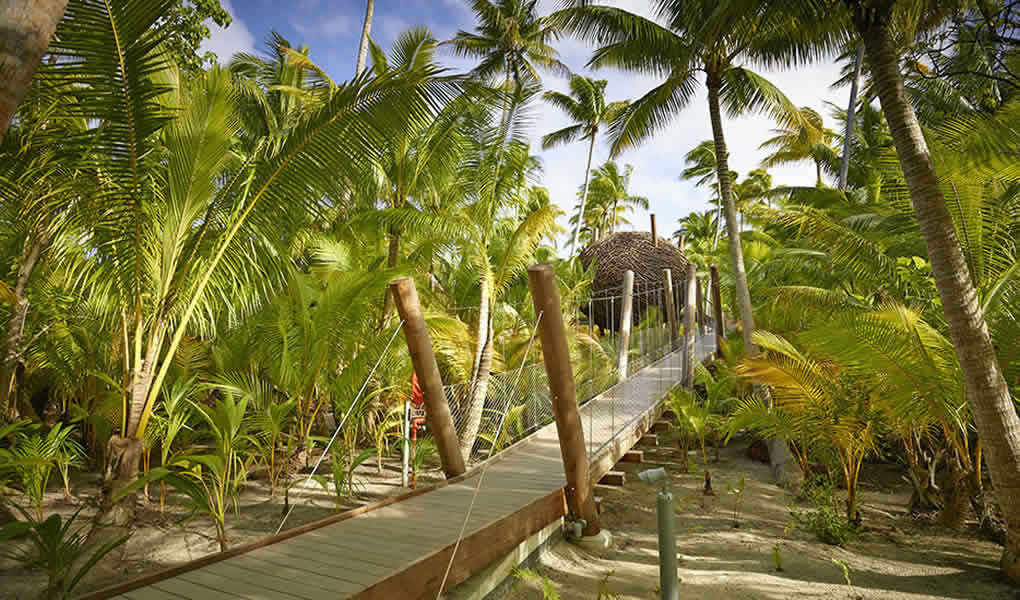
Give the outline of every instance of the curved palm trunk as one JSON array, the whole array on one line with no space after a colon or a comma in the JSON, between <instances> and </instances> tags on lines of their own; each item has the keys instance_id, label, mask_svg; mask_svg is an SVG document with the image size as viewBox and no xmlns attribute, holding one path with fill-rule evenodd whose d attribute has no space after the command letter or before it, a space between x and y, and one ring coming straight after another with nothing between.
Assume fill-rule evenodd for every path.
<instances>
[{"instance_id":1,"label":"curved palm trunk","mask_svg":"<svg viewBox=\"0 0 1020 600\"><path fill-rule=\"evenodd\" d=\"M746 355L751 356L755 353L751 338L755 327L740 239L737 211L731 193L727 151L722 126L719 99L721 81L717 75L708 77L708 95L711 123L715 148L717 176L721 203L726 212L726 224L730 257L734 275L739 314L741 320Z\"/></svg>"},{"instance_id":2,"label":"curved palm trunk","mask_svg":"<svg viewBox=\"0 0 1020 600\"><path fill-rule=\"evenodd\" d=\"M851 140L855 123L855 116L860 73L864 54L864 45L860 44L855 59L853 77L851 84L850 97L847 112L847 117L844 135L843 154L841 161L841 165L838 184L840 191L846 191L850 156L850 152Z\"/></svg>"},{"instance_id":3,"label":"curved palm trunk","mask_svg":"<svg viewBox=\"0 0 1020 600\"><path fill-rule=\"evenodd\" d=\"M27 296L27 287L29 280L47 245L47 239L35 235L28 244L19 267L13 293L14 299L6 331L3 338L2 354L2 363L0 363L0 408L9 422L14 422L20 417L21 411L15 392L15 376L20 355L25 323L29 307Z\"/></svg>"},{"instance_id":4,"label":"curved palm trunk","mask_svg":"<svg viewBox=\"0 0 1020 600\"><path fill-rule=\"evenodd\" d=\"M595 132L593 132L588 154L586 166L585 175L580 206L580 210L578 214L578 221L574 229L571 241L570 247L571 255L576 245L578 235L583 221L587 195L590 181L591 166L596 138Z\"/></svg>"},{"instance_id":5,"label":"curved palm trunk","mask_svg":"<svg viewBox=\"0 0 1020 600\"><path fill-rule=\"evenodd\" d=\"M13 116L24 97L58 24L66 10L67 0L11 0L0 5L0 27L4 32L0 39L0 141L3 140Z\"/></svg>"},{"instance_id":6,"label":"curved palm trunk","mask_svg":"<svg viewBox=\"0 0 1020 600\"><path fill-rule=\"evenodd\" d=\"M491 324L487 329L480 358L477 376L472 387L471 398L465 418L465 423L460 436L460 452L466 464L469 460L472 448L480 427L488 388L494 348Z\"/></svg>"},{"instance_id":7,"label":"curved palm trunk","mask_svg":"<svg viewBox=\"0 0 1020 600\"><path fill-rule=\"evenodd\" d=\"M887 25L880 22L857 22L874 81L895 145L921 231L924 237L936 284L968 392L970 403L993 485L1006 523L1007 537L1001 563L1002 571L1015 582L1020 581L1020 423L992 344L976 290L974 286L924 138L915 114L906 94L896 54Z\"/></svg>"},{"instance_id":8,"label":"curved palm trunk","mask_svg":"<svg viewBox=\"0 0 1020 600\"><path fill-rule=\"evenodd\" d=\"M470 454L481 423L489 383L494 345L492 337L492 322L490 314L490 296L488 283L484 277L480 283L480 298L476 354L472 374L471 397L467 406L463 425L460 432L460 450L465 462L470 458Z\"/></svg>"},{"instance_id":9,"label":"curved palm trunk","mask_svg":"<svg viewBox=\"0 0 1020 600\"><path fill-rule=\"evenodd\" d=\"M370 33L374 10L374 0L367 0L366 10L360 42L356 68L356 75L360 75L365 71L368 48L368 44L370 37Z\"/></svg>"}]
</instances>

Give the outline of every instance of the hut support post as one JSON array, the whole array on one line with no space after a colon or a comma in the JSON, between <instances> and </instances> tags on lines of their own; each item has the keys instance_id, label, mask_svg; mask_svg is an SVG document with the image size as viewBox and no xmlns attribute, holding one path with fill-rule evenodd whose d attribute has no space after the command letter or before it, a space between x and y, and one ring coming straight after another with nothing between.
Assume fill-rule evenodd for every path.
<instances>
[{"instance_id":1,"label":"hut support post","mask_svg":"<svg viewBox=\"0 0 1020 600\"><path fill-rule=\"evenodd\" d=\"M725 338L725 326L723 318L719 277L719 273L717 265L713 264L710 268L710 272L711 276L710 280L712 301L713 317L715 322L713 328L716 340L717 354L722 358L722 349Z\"/></svg>"},{"instance_id":2,"label":"hut support post","mask_svg":"<svg viewBox=\"0 0 1020 600\"><path fill-rule=\"evenodd\" d=\"M676 308L674 304L674 292L672 278L672 270L666 267L663 271L665 290L665 309L667 314L670 331L670 345L671 351L675 351L678 347L679 333Z\"/></svg>"},{"instance_id":3,"label":"hut support post","mask_svg":"<svg viewBox=\"0 0 1020 600\"><path fill-rule=\"evenodd\" d=\"M627 375L631 329L632 324L633 302L634 272L630 270L625 270L623 278L621 309L619 327L620 332L617 353L617 368L620 380L625 379Z\"/></svg>"},{"instance_id":4,"label":"hut support post","mask_svg":"<svg viewBox=\"0 0 1020 600\"><path fill-rule=\"evenodd\" d=\"M687 266L684 318L684 334L682 384L689 389L693 389L696 358L695 349L695 322L696 268L693 263Z\"/></svg>"},{"instance_id":5,"label":"hut support post","mask_svg":"<svg viewBox=\"0 0 1020 600\"><path fill-rule=\"evenodd\" d=\"M584 536L591 536L600 533L600 526L589 479L589 465L586 454L583 430L578 408L566 334L555 273L551 265L544 264L530 267L528 271L531 294L536 314L541 316L539 323L539 336L550 389L555 420L567 484L566 491L568 507L572 515L585 521Z\"/></svg>"},{"instance_id":6,"label":"hut support post","mask_svg":"<svg viewBox=\"0 0 1020 600\"><path fill-rule=\"evenodd\" d=\"M409 278L401 278L390 283L398 313L404 323L403 329L414 371L418 376L426 408L426 419L428 427L433 433L444 474L449 478L455 477L464 473L466 469L459 449L458 440L450 410L443 390L441 378L413 280Z\"/></svg>"},{"instance_id":7,"label":"hut support post","mask_svg":"<svg viewBox=\"0 0 1020 600\"><path fill-rule=\"evenodd\" d=\"M653 243L653 246L657 248L659 246L657 233L656 216L654 213L650 214L650 219L651 235Z\"/></svg>"}]
</instances>

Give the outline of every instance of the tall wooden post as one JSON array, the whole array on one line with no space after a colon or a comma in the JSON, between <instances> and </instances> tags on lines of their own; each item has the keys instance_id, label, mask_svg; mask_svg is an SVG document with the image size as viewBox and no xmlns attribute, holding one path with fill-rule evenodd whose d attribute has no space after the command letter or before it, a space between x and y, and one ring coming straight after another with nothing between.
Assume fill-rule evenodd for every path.
<instances>
[{"instance_id":1,"label":"tall wooden post","mask_svg":"<svg viewBox=\"0 0 1020 600\"><path fill-rule=\"evenodd\" d=\"M713 316L715 323L713 327L716 339L717 354L721 357L723 344L725 340L725 325L723 318L718 267L713 263L710 268L711 279L710 280L712 300Z\"/></svg>"},{"instance_id":2,"label":"tall wooden post","mask_svg":"<svg viewBox=\"0 0 1020 600\"><path fill-rule=\"evenodd\" d=\"M566 488L568 507L573 516L586 520L585 536L599 534L600 526L589 479L589 465L586 454L583 429L578 409L575 387L559 293L553 267L547 264L533 266L528 269L529 283L536 315L541 315L539 322L539 336L551 394L553 409L567 484Z\"/></svg>"},{"instance_id":3,"label":"tall wooden post","mask_svg":"<svg viewBox=\"0 0 1020 600\"><path fill-rule=\"evenodd\" d=\"M679 332L676 309L674 301L674 292L672 278L672 270L664 267L663 272L665 288L665 309L667 313L670 332L671 351L676 350L678 346Z\"/></svg>"},{"instance_id":4,"label":"tall wooden post","mask_svg":"<svg viewBox=\"0 0 1020 600\"><path fill-rule=\"evenodd\" d=\"M627 377L629 354L629 346L632 323L634 274L633 270L625 270L623 278L623 284L619 330L619 344L617 354L617 369L621 380Z\"/></svg>"},{"instance_id":5,"label":"tall wooden post","mask_svg":"<svg viewBox=\"0 0 1020 600\"><path fill-rule=\"evenodd\" d=\"M704 296L702 288L702 281L698 278L696 281L696 316L698 335L704 335L705 331L705 313Z\"/></svg>"},{"instance_id":6,"label":"tall wooden post","mask_svg":"<svg viewBox=\"0 0 1020 600\"><path fill-rule=\"evenodd\" d=\"M421 387L426 408L426 422L433 434L444 473L448 479L463 474L466 468L459 450L458 440L453 421L443 388L440 374L422 312L414 283L411 278L402 278L391 282L390 286L398 313L404 323L403 329L413 367Z\"/></svg>"},{"instance_id":7,"label":"tall wooden post","mask_svg":"<svg viewBox=\"0 0 1020 600\"><path fill-rule=\"evenodd\" d=\"M680 235L678 239L678 246L679 250L683 251L685 247L685 235Z\"/></svg>"},{"instance_id":8,"label":"tall wooden post","mask_svg":"<svg viewBox=\"0 0 1020 600\"><path fill-rule=\"evenodd\" d=\"M659 243L658 242L657 229L656 220L656 216L653 212L650 216L650 220L651 234L654 247L658 247Z\"/></svg>"},{"instance_id":9,"label":"tall wooden post","mask_svg":"<svg viewBox=\"0 0 1020 600\"><path fill-rule=\"evenodd\" d=\"M682 383L686 388L693 388L696 358L695 333L695 315L696 309L695 305L696 291L696 268L694 264L688 264L686 278L686 285L684 319L684 345Z\"/></svg>"}]
</instances>

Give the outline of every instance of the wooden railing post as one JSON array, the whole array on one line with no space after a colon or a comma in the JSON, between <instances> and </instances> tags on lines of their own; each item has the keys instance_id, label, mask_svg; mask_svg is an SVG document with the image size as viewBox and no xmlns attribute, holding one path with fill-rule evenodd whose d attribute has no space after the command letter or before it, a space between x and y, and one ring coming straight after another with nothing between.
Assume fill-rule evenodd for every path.
<instances>
[{"instance_id":1,"label":"wooden railing post","mask_svg":"<svg viewBox=\"0 0 1020 600\"><path fill-rule=\"evenodd\" d=\"M540 315L538 328L540 341L552 399L553 409L567 484L566 491L568 507L574 517L584 519L587 524L583 532L586 537L600 533L600 526L589 479L589 465L585 449L584 435L578 408L568 344L554 269L550 264L534 265L528 269L529 283L536 315Z\"/></svg>"},{"instance_id":2,"label":"wooden railing post","mask_svg":"<svg viewBox=\"0 0 1020 600\"><path fill-rule=\"evenodd\" d=\"M426 422L434 437L443 470L448 479L465 473L465 465L459 449L457 434L443 388L440 374L413 280L409 278L401 278L390 283L398 313L403 321L403 329L413 367L421 387L426 408Z\"/></svg>"},{"instance_id":3,"label":"wooden railing post","mask_svg":"<svg viewBox=\"0 0 1020 600\"><path fill-rule=\"evenodd\" d=\"M713 316L715 323L713 327L716 339L717 354L721 357L723 344L725 340L725 325L723 318L718 267L713 263L710 268L711 279L710 280L712 300Z\"/></svg>"},{"instance_id":4,"label":"wooden railing post","mask_svg":"<svg viewBox=\"0 0 1020 600\"><path fill-rule=\"evenodd\" d=\"M684 333L682 384L688 388L693 388L696 357L695 335L696 327L695 323L696 275L696 268L694 264L688 264L685 284L686 284L684 319Z\"/></svg>"},{"instance_id":5,"label":"wooden railing post","mask_svg":"<svg viewBox=\"0 0 1020 600\"><path fill-rule=\"evenodd\" d=\"M634 274L633 270L625 270L623 278L623 283L619 329L619 345L617 351L617 369L621 380L627 377L629 354L629 346L632 323Z\"/></svg>"},{"instance_id":6,"label":"wooden railing post","mask_svg":"<svg viewBox=\"0 0 1020 600\"><path fill-rule=\"evenodd\" d=\"M672 270L664 267L663 271L665 290L665 309L667 313L668 322L670 330L670 345L671 351L675 351L678 347L679 335L679 328L677 320L677 314L674 299L674 291L672 279Z\"/></svg>"}]
</instances>

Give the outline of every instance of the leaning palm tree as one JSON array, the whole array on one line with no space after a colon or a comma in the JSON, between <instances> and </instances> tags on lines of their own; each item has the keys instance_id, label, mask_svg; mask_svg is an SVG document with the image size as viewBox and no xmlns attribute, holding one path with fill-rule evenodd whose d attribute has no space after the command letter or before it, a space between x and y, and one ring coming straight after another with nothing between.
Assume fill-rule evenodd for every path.
<instances>
[{"instance_id":1,"label":"leaning palm tree","mask_svg":"<svg viewBox=\"0 0 1020 600\"><path fill-rule=\"evenodd\" d=\"M0 24L7 40L17 40L5 44L0 57L0 142L6 133L15 112L27 93L34 74L47 50L49 43L66 9L67 0L18 0L6 3L0 11Z\"/></svg>"},{"instance_id":2,"label":"leaning palm tree","mask_svg":"<svg viewBox=\"0 0 1020 600\"><path fill-rule=\"evenodd\" d=\"M654 3L655 21L616 7L592 4L587 0L572 0L568 7L553 15L565 30L600 45L589 62L591 67L615 67L666 78L661 84L631 103L612 129L614 154L635 147L665 127L694 97L698 73L704 73L715 149L716 175L726 216L730 253L746 347L750 349L754 322L738 228L736 210L732 201L728 153L722 128L721 106L732 116L747 111L765 111L784 123L795 123L801 116L781 91L764 78L737 62L743 60L769 65L795 62L805 56L796 42L802 39L789 22L776 18L758 9L727 10L716 0L696 0Z\"/></svg>"},{"instance_id":3,"label":"leaning palm tree","mask_svg":"<svg viewBox=\"0 0 1020 600\"><path fill-rule=\"evenodd\" d=\"M894 37L893 23L906 20L918 31L956 12L962 3L951 2L878 0L853 0L845 3L822 1L805 3L788 0L765 2L764 10L786 12L802 23L806 31L842 30L856 32L861 38L874 87L887 120L912 204L923 236L947 323L961 367L978 431L986 450L986 459L1007 526L1007 537L1001 564L1003 572L1015 581L1020 581L1020 424L1003 371L999 364L981 303L926 141L905 87ZM742 10L751 2L739 2ZM828 46L823 39L817 46Z\"/></svg>"},{"instance_id":4,"label":"leaning palm tree","mask_svg":"<svg viewBox=\"0 0 1020 600\"><path fill-rule=\"evenodd\" d=\"M573 124L548 134L542 138L542 148L547 149L579 140L588 141L588 150L584 181L580 197L579 216L584 214L588 193L595 142L601 126L613 122L627 105L626 101L607 103L605 95L606 80L593 80L580 75L573 75L570 80L570 95L550 90L543 95L544 99L563 111L572 119ZM581 221L579 218L570 242L571 251L575 248Z\"/></svg>"}]
</instances>

